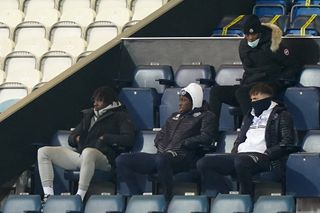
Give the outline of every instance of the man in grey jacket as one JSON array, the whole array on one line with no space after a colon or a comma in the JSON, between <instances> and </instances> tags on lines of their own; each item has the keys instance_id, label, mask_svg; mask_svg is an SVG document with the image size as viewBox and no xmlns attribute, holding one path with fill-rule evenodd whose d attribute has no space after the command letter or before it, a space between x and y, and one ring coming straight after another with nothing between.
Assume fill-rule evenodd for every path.
<instances>
[{"instance_id":1,"label":"man in grey jacket","mask_svg":"<svg viewBox=\"0 0 320 213\"><path fill-rule=\"evenodd\" d=\"M205 146L210 144L215 141L213 137L214 123L214 114L207 110L202 106L203 100L203 92L201 86L195 83L191 83L186 87L181 90L179 101L179 107L178 112L172 114L167 120L165 124L157 135L154 142L157 149L157 154L141 153L122 153L116 160L117 172L120 178L126 182L131 194L142 194L143 192L139 186L136 174L152 174L157 173L159 181L164 190L164 193L168 200L172 196L173 180L173 174L179 172L188 170L190 167L195 154L195 150L201 146Z\"/></svg>"}]
</instances>

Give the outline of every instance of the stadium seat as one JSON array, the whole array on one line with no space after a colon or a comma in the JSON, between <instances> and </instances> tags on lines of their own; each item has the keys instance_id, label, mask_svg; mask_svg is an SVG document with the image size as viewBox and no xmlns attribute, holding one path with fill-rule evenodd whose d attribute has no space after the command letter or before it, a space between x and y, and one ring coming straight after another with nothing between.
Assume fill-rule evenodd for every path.
<instances>
[{"instance_id":1,"label":"stadium seat","mask_svg":"<svg viewBox=\"0 0 320 213\"><path fill-rule=\"evenodd\" d=\"M39 22L44 25L47 29L48 31L59 19L60 15L61 15L59 11L53 8L42 8L40 9L31 9L27 11L25 17L24 21L35 21Z\"/></svg>"},{"instance_id":2,"label":"stadium seat","mask_svg":"<svg viewBox=\"0 0 320 213\"><path fill-rule=\"evenodd\" d=\"M11 37L11 32L9 26L5 24L0 22L0 39L10 39Z\"/></svg>"},{"instance_id":3,"label":"stadium seat","mask_svg":"<svg viewBox=\"0 0 320 213\"><path fill-rule=\"evenodd\" d=\"M133 80L132 87L127 87L122 89L119 95L119 99L127 106L129 112L132 117L133 121L138 129L151 129L155 127L158 127L157 108L160 102L160 94L162 94L164 90L167 86L161 84L161 80L164 81L166 80L171 81L173 80L173 73L171 67L166 65L145 65L141 66L138 66L135 71Z\"/></svg>"},{"instance_id":4,"label":"stadium seat","mask_svg":"<svg viewBox=\"0 0 320 213\"><path fill-rule=\"evenodd\" d=\"M208 199L206 196L183 196L175 195L171 200L168 207L167 213L184 213L201 212L205 213L208 212L209 208L209 204Z\"/></svg>"},{"instance_id":5,"label":"stadium seat","mask_svg":"<svg viewBox=\"0 0 320 213\"><path fill-rule=\"evenodd\" d=\"M314 14L319 15L320 13L320 5L312 5L308 6L302 5L296 4L298 5L293 5L291 9L290 22L292 23L295 18L299 16L310 16Z\"/></svg>"},{"instance_id":6,"label":"stadium seat","mask_svg":"<svg viewBox=\"0 0 320 213\"><path fill-rule=\"evenodd\" d=\"M45 82L49 81L64 71L68 68L73 64L73 60L72 56L71 56L65 52L61 51L49 51L42 56L40 60L40 65L39 69L42 74L42 79L40 81Z\"/></svg>"},{"instance_id":7,"label":"stadium seat","mask_svg":"<svg viewBox=\"0 0 320 213\"><path fill-rule=\"evenodd\" d=\"M320 176L320 172L317 168L320 162L319 154L320 152L320 130L309 130L305 136L303 140L302 148L303 152L298 153L290 154L287 161L286 178L286 194L294 196L299 198L308 197L320 197L320 181L319 183Z\"/></svg>"},{"instance_id":8,"label":"stadium seat","mask_svg":"<svg viewBox=\"0 0 320 213\"><path fill-rule=\"evenodd\" d=\"M253 210L253 213L280 213L278 212L294 213L295 211L295 202L293 197L288 195L284 196L260 196L256 202L255 202Z\"/></svg>"},{"instance_id":9,"label":"stadium seat","mask_svg":"<svg viewBox=\"0 0 320 213\"><path fill-rule=\"evenodd\" d=\"M0 38L0 60L1 64L2 64L5 57L11 52L12 52L13 48L14 48L15 44L11 39L7 38Z\"/></svg>"},{"instance_id":10,"label":"stadium seat","mask_svg":"<svg viewBox=\"0 0 320 213\"><path fill-rule=\"evenodd\" d=\"M6 74L5 82L19 82L23 84L29 88L31 92L31 90L36 84L40 82L40 72L36 69L37 65L37 61L35 56L29 52L23 51L14 51L7 55L4 61L4 70Z\"/></svg>"},{"instance_id":11,"label":"stadium seat","mask_svg":"<svg viewBox=\"0 0 320 213\"><path fill-rule=\"evenodd\" d=\"M65 10L77 8L91 8L91 0L57 0L57 5L60 12L63 12Z\"/></svg>"},{"instance_id":12,"label":"stadium seat","mask_svg":"<svg viewBox=\"0 0 320 213\"><path fill-rule=\"evenodd\" d=\"M17 213L24 212L40 212L42 206L41 204L41 200L39 195L9 195L7 199L4 202L2 210L3 213L9 213L13 212Z\"/></svg>"},{"instance_id":13,"label":"stadium seat","mask_svg":"<svg viewBox=\"0 0 320 213\"><path fill-rule=\"evenodd\" d=\"M231 15L227 15L229 16L224 16L218 25L213 31L212 37L213 36L217 36L215 37L224 36L240 37L244 36L243 31L243 25L246 18L246 16L244 15L237 16Z\"/></svg>"},{"instance_id":14,"label":"stadium seat","mask_svg":"<svg viewBox=\"0 0 320 213\"><path fill-rule=\"evenodd\" d=\"M166 207L166 203L165 199L163 195L135 195L130 198L127 205L125 213L140 213L159 212L164 212Z\"/></svg>"},{"instance_id":15,"label":"stadium seat","mask_svg":"<svg viewBox=\"0 0 320 213\"><path fill-rule=\"evenodd\" d=\"M0 85L0 104L8 100L17 99L19 100L23 98L28 95L28 88L22 84L21 83L13 82L8 82Z\"/></svg>"},{"instance_id":16,"label":"stadium seat","mask_svg":"<svg viewBox=\"0 0 320 213\"><path fill-rule=\"evenodd\" d=\"M320 88L320 65L308 65L304 67L300 76L299 84L304 87L316 87Z\"/></svg>"},{"instance_id":17,"label":"stadium seat","mask_svg":"<svg viewBox=\"0 0 320 213\"><path fill-rule=\"evenodd\" d=\"M0 10L14 9L16 10L20 9L20 1L18 0L1 0L0 3Z\"/></svg>"},{"instance_id":18,"label":"stadium seat","mask_svg":"<svg viewBox=\"0 0 320 213\"><path fill-rule=\"evenodd\" d=\"M132 20L141 20L145 18L145 17L149 15L153 12L160 8L163 4L164 3L163 0L132 0L131 3L130 7L133 12Z\"/></svg>"},{"instance_id":19,"label":"stadium seat","mask_svg":"<svg viewBox=\"0 0 320 213\"><path fill-rule=\"evenodd\" d=\"M27 13L31 10L35 10L50 9L54 9L55 7L55 0L25 0L23 1L23 5L22 7L24 12Z\"/></svg>"},{"instance_id":20,"label":"stadium seat","mask_svg":"<svg viewBox=\"0 0 320 213\"><path fill-rule=\"evenodd\" d=\"M10 27L12 31L24 18L24 14L21 10L17 9L9 9L5 10L0 10L0 22L4 23Z\"/></svg>"},{"instance_id":21,"label":"stadium seat","mask_svg":"<svg viewBox=\"0 0 320 213\"><path fill-rule=\"evenodd\" d=\"M49 197L45 204L43 208L43 213L48 213L67 212L74 212L74 213L78 212L80 213L82 209L82 204L81 197L78 195L60 195L62 196L57 195L53 195Z\"/></svg>"},{"instance_id":22,"label":"stadium seat","mask_svg":"<svg viewBox=\"0 0 320 213\"><path fill-rule=\"evenodd\" d=\"M234 131L232 132L222 132L221 137L220 135L220 140L218 142L217 146L216 153L231 153L231 151L233 147L235 141L238 135L238 132Z\"/></svg>"},{"instance_id":23,"label":"stadium seat","mask_svg":"<svg viewBox=\"0 0 320 213\"><path fill-rule=\"evenodd\" d=\"M319 21L319 17L305 16L299 16L295 18L294 18L292 22L286 32L286 35L289 36L315 36L319 35L320 31L319 26L320 22ZM306 24L307 22L307 26Z\"/></svg>"},{"instance_id":24,"label":"stadium seat","mask_svg":"<svg viewBox=\"0 0 320 213\"><path fill-rule=\"evenodd\" d=\"M118 7L112 8L114 7L102 10L101 10L98 12L95 20L98 21L110 21L118 26L119 30L120 31L125 24L129 21L130 21L132 16L132 12L129 9L120 7Z\"/></svg>"},{"instance_id":25,"label":"stadium seat","mask_svg":"<svg viewBox=\"0 0 320 213\"><path fill-rule=\"evenodd\" d=\"M127 1L125 0L96 0L96 3L94 7L97 13L102 12L100 11L108 10L110 8L127 8Z\"/></svg>"},{"instance_id":26,"label":"stadium seat","mask_svg":"<svg viewBox=\"0 0 320 213\"><path fill-rule=\"evenodd\" d=\"M320 93L317 88L308 87L302 88L304 87L289 87L286 91L283 99L284 103L287 107L289 112L292 114L295 126L297 130L303 130L316 129L320 128L320 118L319 111Z\"/></svg>"},{"instance_id":27,"label":"stadium seat","mask_svg":"<svg viewBox=\"0 0 320 213\"><path fill-rule=\"evenodd\" d=\"M86 204L84 211L84 213L97 213L120 212L124 212L125 206L125 199L123 196L119 195L91 195Z\"/></svg>"},{"instance_id":28,"label":"stadium seat","mask_svg":"<svg viewBox=\"0 0 320 213\"><path fill-rule=\"evenodd\" d=\"M70 9L65 9L62 13L60 19L60 21L71 21L75 22L81 26L84 29L91 23L93 22L96 15L95 11L93 9L89 8L68 8Z\"/></svg>"},{"instance_id":29,"label":"stadium seat","mask_svg":"<svg viewBox=\"0 0 320 213\"><path fill-rule=\"evenodd\" d=\"M247 213L251 212L252 208L252 201L250 196L249 195L229 194L218 194L216 198L211 202L210 213L231 213L238 212Z\"/></svg>"},{"instance_id":30,"label":"stadium seat","mask_svg":"<svg viewBox=\"0 0 320 213\"><path fill-rule=\"evenodd\" d=\"M86 34L86 40L88 44L87 49L87 51L93 51L97 49L105 44L114 38L118 35L118 28L114 23L107 21L97 21L92 23L87 27Z\"/></svg>"},{"instance_id":31,"label":"stadium seat","mask_svg":"<svg viewBox=\"0 0 320 213\"><path fill-rule=\"evenodd\" d=\"M306 0L292 0L293 5L294 4L296 4L307 5L305 6L310 5L319 5L320 3L320 1L318 0L308 0L310 1Z\"/></svg>"},{"instance_id":32,"label":"stadium seat","mask_svg":"<svg viewBox=\"0 0 320 213\"><path fill-rule=\"evenodd\" d=\"M160 121L160 127L162 127L165 123L166 120L170 115L178 110L179 96L181 88L166 88L161 99L161 103L159 107Z\"/></svg>"},{"instance_id":33,"label":"stadium seat","mask_svg":"<svg viewBox=\"0 0 320 213\"><path fill-rule=\"evenodd\" d=\"M286 9L283 5L279 4L256 4L253 8L253 14L257 15L259 17L268 16L281 15L285 15L286 13Z\"/></svg>"},{"instance_id":34,"label":"stadium seat","mask_svg":"<svg viewBox=\"0 0 320 213\"><path fill-rule=\"evenodd\" d=\"M286 7L287 6L289 2L286 0L256 0L256 4L280 4Z\"/></svg>"},{"instance_id":35,"label":"stadium seat","mask_svg":"<svg viewBox=\"0 0 320 213\"><path fill-rule=\"evenodd\" d=\"M214 84L215 72L213 67L209 65L181 65L177 70L175 74L175 82L177 87L185 87L189 85L191 83L196 83L200 84L203 88L208 87Z\"/></svg>"},{"instance_id":36,"label":"stadium seat","mask_svg":"<svg viewBox=\"0 0 320 213\"><path fill-rule=\"evenodd\" d=\"M259 18L262 23L272 23L276 25L282 30L283 34L285 34L289 26L289 16L287 15L278 15L274 16L263 16Z\"/></svg>"}]
</instances>

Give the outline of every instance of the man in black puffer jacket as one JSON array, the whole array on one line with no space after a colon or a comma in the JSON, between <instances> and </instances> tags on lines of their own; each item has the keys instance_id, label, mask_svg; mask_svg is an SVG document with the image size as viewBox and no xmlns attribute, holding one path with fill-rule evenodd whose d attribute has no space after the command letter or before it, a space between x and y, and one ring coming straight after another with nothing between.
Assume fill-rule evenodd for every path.
<instances>
[{"instance_id":1,"label":"man in black puffer jacket","mask_svg":"<svg viewBox=\"0 0 320 213\"><path fill-rule=\"evenodd\" d=\"M271 167L276 165L292 151L295 149L295 133L293 121L290 114L287 111L285 107L271 100L273 92L271 87L264 83L259 83L250 89L250 94L252 102L252 109L245 117L239 134L235 142L232 150L232 154L206 156L197 162L197 166L202 176L202 185L208 194L219 192L228 194L229 188L223 178L224 175L235 175L240 183L240 193L253 195L253 187L252 176L260 172L270 171Z\"/></svg>"},{"instance_id":2,"label":"man in black puffer jacket","mask_svg":"<svg viewBox=\"0 0 320 213\"><path fill-rule=\"evenodd\" d=\"M245 38L241 40L239 47L239 55L244 69L244 73L240 85L230 86L216 86L211 89L209 105L210 105L210 109L217 117L218 122L222 103L226 103L232 106L239 106L243 115L245 115L251 107L251 103L249 93L251 87L257 83L262 82L268 83L272 86L276 96L284 92L285 88L296 84L299 78L299 75L302 69L302 62L298 60L289 47L284 46L282 39L282 31L277 25L269 23L261 23L258 17L254 15L250 15L247 19L244 25L244 30Z\"/></svg>"},{"instance_id":3,"label":"man in black puffer jacket","mask_svg":"<svg viewBox=\"0 0 320 213\"><path fill-rule=\"evenodd\" d=\"M123 153L116 159L117 171L119 178L126 182L131 194L142 194L143 190L139 186L136 174L152 174L157 173L159 181L163 188L165 196L168 200L172 196L173 180L173 174L179 172L189 170L193 162L196 150L202 146L208 146L216 140L213 138L214 120L215 118L213 114L202 106L203 98L203 92L201 86L195 83L191 83L186 87L182 89L179 99L179 111L171 115L167 120L161 131L157 134L154 142L157 149L157 154L143 153Z\"/></svg>"}]
</instances>

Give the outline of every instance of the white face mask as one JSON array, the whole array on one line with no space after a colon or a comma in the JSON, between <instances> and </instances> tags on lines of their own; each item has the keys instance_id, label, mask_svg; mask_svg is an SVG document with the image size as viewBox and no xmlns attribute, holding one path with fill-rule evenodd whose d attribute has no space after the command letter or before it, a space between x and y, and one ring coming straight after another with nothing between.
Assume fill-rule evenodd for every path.
<instances>
[{"instance_id":1,"label":"white face mask","mask_svg":"<svg viewBox=\"0 0 320 213\"><path fill-rule=\"evenodd\" d=\"M255 41L251 42L249 41L247 42L250 47L253 48L257 47L257 46L259 42L260 38L256 39Z\"/></svg>"}]
</instances>

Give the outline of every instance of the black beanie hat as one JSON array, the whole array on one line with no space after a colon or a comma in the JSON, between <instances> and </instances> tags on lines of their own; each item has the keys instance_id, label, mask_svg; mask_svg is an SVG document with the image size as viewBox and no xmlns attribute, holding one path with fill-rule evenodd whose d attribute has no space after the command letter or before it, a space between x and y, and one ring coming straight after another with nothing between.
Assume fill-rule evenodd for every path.
<instances>
[{"instance_id":1,"label":"black beanie hat","mask_svg":"<svg viewBox=\"0 0 320 213\"><path fill-rule=\"evenodd\" d=\"M261 23L257 15L251 15L247 17L243 27L244 34L254 34L261 33L262 29Z\"/></svg>"}]
</instances>

